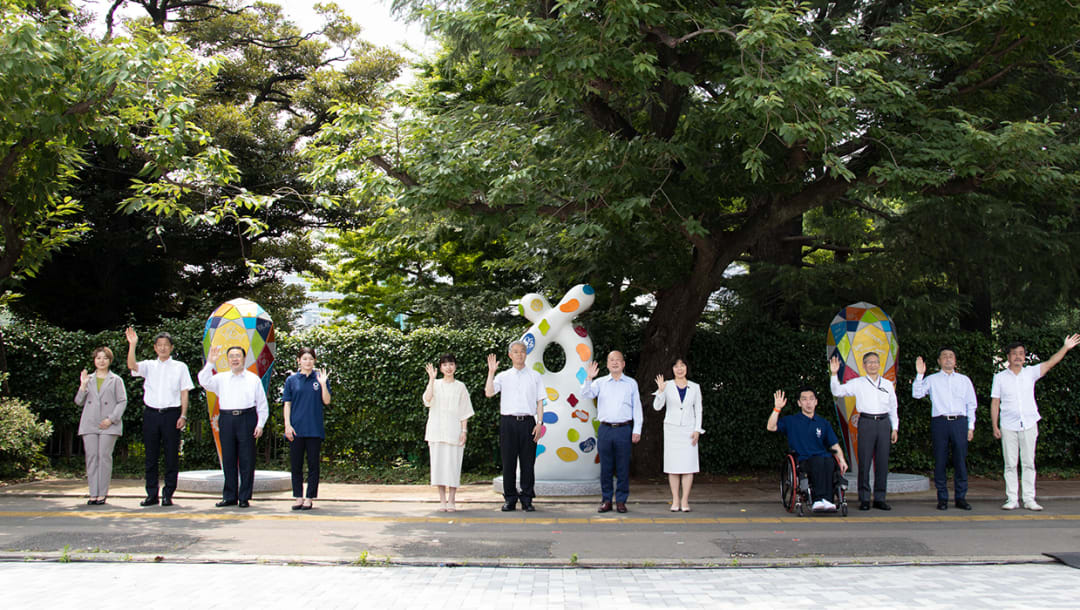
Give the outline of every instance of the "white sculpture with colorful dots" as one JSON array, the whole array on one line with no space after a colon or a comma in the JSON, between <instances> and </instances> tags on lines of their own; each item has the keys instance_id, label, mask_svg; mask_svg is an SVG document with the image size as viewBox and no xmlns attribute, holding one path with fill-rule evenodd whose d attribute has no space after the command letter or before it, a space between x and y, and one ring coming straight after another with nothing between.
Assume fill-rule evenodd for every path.
<instances>
[{"instance_id":1,"label":"white sculpture with colorful dots","mask_svg":"<svg viewBox=\"0 0 1080 610\"><path fill-rule=\"evenodd\" d=\"M535 471L537 481L598 481L600 472L596 436L598 425L594 400L580 397L580 387L587 376L584 367L592 358L593 345L586 330L573 324L574 319L593 305L595 292L588 284L580 284L569 290L556 307L552 307L545 297L536 293L523 296L519 303L519 313L533 323L521 338L527 349L526 366L537 370L541 374L546 392L543 426L537 448ZM558 371L547 371L543 362L544 350L553 342L562 347L566 354L564 367Z\"/></svg>"}]
</instances>

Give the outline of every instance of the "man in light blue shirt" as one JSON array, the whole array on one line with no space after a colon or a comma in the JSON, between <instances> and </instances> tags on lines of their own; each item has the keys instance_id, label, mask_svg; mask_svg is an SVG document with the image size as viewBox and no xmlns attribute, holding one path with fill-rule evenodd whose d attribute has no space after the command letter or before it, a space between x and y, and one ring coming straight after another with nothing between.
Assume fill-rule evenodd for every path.
<instances>
[{"instance_id":1,"label":"man in light blue shirt","mask_svg":"<svg viewBox=\"0 0 1080 610\"><path fill-rule=\"evenodd\" d=\"M952 348L944 347L939 350L938 361L941 371L925 377L926 365L921 356L916 359L916 369L917 375L912 387L912 398L919 399L929 395L932 403L932 415L931 430L935 467L935 483L937 490L937 510L946 510L948 506L947 467L950 444L952 448L954 475L954 499L956 507L965 510L971 510L971 505L966 501L967 481L966 456L968 444L973 439L977 401L973 384L967 376L956 371L956 353Z\"/></svg>"},{"instance_id":2,"label":"man in light blue shirt","mask_svg":"<svg viewBox=\"0 0 1080 610\"><path fill-rule=\"evenodd\" d=\"M620 351L611 351L606 359L609 374L594 380L600 369L595 361L590 361L586 367L586 379L582 386L581 393L585 398L597 398L597 418L600 422L598 433L598 450L601 467L602 502L597 512L605 513L612 510L613 485L612 479L613 473L617 481L614 491L615 509L620 513L627 512L626 503L629 492L629 468L633 444L639 443L643 417L638 385L634 379L622 373L626 363Z\"/></svg>"}]
</instances>

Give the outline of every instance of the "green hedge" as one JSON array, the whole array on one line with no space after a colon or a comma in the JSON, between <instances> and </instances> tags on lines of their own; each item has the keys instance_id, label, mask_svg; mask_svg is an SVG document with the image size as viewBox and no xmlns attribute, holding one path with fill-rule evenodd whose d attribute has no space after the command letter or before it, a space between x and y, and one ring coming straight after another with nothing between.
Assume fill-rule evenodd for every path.
<instances>
[{"instance_id":1,"label":"green hedge","mask_svg":"<svg viewBox=\"0 0 1080 610\"><path fill-rule=\"evenodd\" d=\"M447 350L456 353L459 364L458 378L471 390L475 412L465 456L465 469L492 469L498 462L497 401L484 398L485 354L495 351L506 365L505 345L524 328L421 329L406 333L381 327L346 325L312 329L278 337L278 359L271 391L270 433L259 444L264 456L281 459L285 450L279 402L282 381L295 364L294 355L301 344L316 348L320 363L330 368L333 403L326 410L327 436L324 453L328 460L364 465L387 465L403 459L424 465L427 459L423 438L426 413L420 399L426 380L423 365ZM783 439L764 430L775 388L791 392L805 382L818 389L820 399L819 412L835 424L836 416L829 397L824 330L808 332L730 324L718 330L701 329L692 344L690 377L703 386L705 409L701 454L703 471L719 474L774 467L784 447ZM126 346L121 330L92 334L64 331L31 321L17 320L4 329L13 394L31 404L36 413L56 426L52 451L57 454L57 437L74 433L81 410L73 402L80 368L90 367L89 353L96 345L108 345L117 354L113 369L126 380L130 400L121 450L140 454L141 386L124 369ZM991 436L988 407L991 378L1002 362L1000 345L1017 338L1027 341L1029 354L1046 359L1060 346L1064 330L1039 328L994 340L981 335L956 332L923 336L900 334L900 441L893 451L892 466L895 470L926 471L931 470L930 401L910 398L915 356L922 354L934 366L938 346L953 345L958 352L960 370L972 377L980 401L975 438L969 450L969 464L975 471L1000 472L1000 444ZM1080 411L1072 401L1071 388L1080 385L1080 353L1071 355L1036 387L1042 416L1038 457L1040 466L1070 468L1080 447ZM214 466L216 458L205 415L205 395L200 389L191 395L192 424L184 434L184 468ZM203 320L187 320L139 330L148 339L161 329L170 331L176 340L175 358L187 363L194 376L200 364ZM634 374L637 344L608 345L598 336L595 353L602 354L615 347L626 351L629 373ZM153 357L149 339L139 343L139 359ZM623 332L629 344L641 333ZM660 473L660 464L643 471Z\"/></svg>"}]
</instances>

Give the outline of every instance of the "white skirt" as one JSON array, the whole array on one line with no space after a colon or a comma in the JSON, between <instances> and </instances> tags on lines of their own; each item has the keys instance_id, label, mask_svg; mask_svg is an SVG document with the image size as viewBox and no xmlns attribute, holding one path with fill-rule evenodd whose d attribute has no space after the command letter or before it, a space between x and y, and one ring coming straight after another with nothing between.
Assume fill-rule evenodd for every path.
<instances>
[{"instance_id":1,"label":"white skirt","mask_svg":"<svg viewBox=\"0 0 1080 610\"><path fill-rule=\"evenodd\" d=\"M698 445L691 445L691 435L696 429L692 426L679 426L664 423L664 461L663 472L670 474L690 474L699 472Z\"/></svg>"},{"instance_id":2,"label":"white skirt","mask_svg":"<svg viewBox=\"0 0 1080 610\"><path fill-rule=\"evenodd\" d=\"M431 485L455 487L459 487L464 447L459 445L440 442L429 442Z\"/></svg>"}]
</instances>

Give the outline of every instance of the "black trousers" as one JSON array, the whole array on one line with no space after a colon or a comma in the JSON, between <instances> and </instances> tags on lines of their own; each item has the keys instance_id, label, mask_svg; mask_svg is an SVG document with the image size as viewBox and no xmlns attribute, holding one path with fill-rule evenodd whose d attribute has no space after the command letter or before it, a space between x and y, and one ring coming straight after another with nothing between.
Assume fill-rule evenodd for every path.
<instances>
[{"instance_id":1,"label":"black trousers","mask_svg":"<svg viewBox=\"0 0 1080 610\"><path fill-rule=\"evenodd\" d=\"M318 490L320 474L320 450L323 439L318 437L304 437L294 436L294 440L290 442L290 464L293 494L293 498L300 498L303 494L303 466L305 454L307 458L308 474L308 483L307 498L313 499L318 497Z\"/></svg>"},{"instance_id":2,"label":"black trousers","mask_svg":"<svg viewBox=\"0 0 1080 610\"><path fill-rule=\"evenodd\" d=\"M887 487L888 463L891 444L891 422L888 416L875 420L868 416L860 415L858 422L858 489L860 502L871 501L871 489L869 481L871 464L874 470L873 501L885 501Z\"/></svg>"},{"instance_id":3,"label":"black trousers","mask_svg":"<svg viewBox=\"0 0 1080 610\"><path fill-rule=\"evenodd\" d=\"M537 445L533 438L533 430L536 424L534 416L511 416L503 415L500 419L500 428L499 432L504 492L504 497L507 502L516 502L520 499L524 503L530 503L535 496L534 489L535 480L534 469ZM516 472L519 462L521 471L520 492L517 483Z\"/></svg>"},{"instance_id":4,"label":"black trousers","mask_svg":"<svg viewBox=\"0 0 1080 610\"><path fill-rule=\"evenodd\" d=\"M144 406L142 431L145 454L145 489L148 498L158 498L159 470L159 461L163 446L165 463L164 484L160 494L167 498L171 498L176 488L179 468L180 431L176 426L182 409L178 406L164 409L156 409Z\"/></svg>"},{"instance_id":5,"label":"black trousers","mask_svg":"<svg viewBox=\"0 0 1080 610\"><path fill-rule=\"evenodd\" d=\"M807 475L811 493L811 501L815 502L823 499L833 501L834 475L836 467L836 461L833 456L818 456L812 456L801 462L802 469Z\"/></svg>"},{"instance_id":6,"label":"black trousers","mask_svg":"<svg viewBox=\"0 0 1080 610\"><path fill-rule=\"evenodd\" d=\"M236 411L220 410L219 423L224 481L222 500L227 502L238 501L249 501L252 496L255 458L255 445L254 432L258 419L255 407Z\"/></svg>"},{"instance_id":7,"label":"black trousers","mask_svg":"<svg viewBox=\"0 0 1080 610\"><path fill-rule=\"evenodd\" d=\"M935 464L934 476L938 501L948 501L947 478L947 467L950 444L951 445L954 471L954 478L955 500L964 500L968 485L966 464L968 421L966 415L950 420L944 416L932 417L931 426L932 441Z\"/></svg>"}]
</instances>

